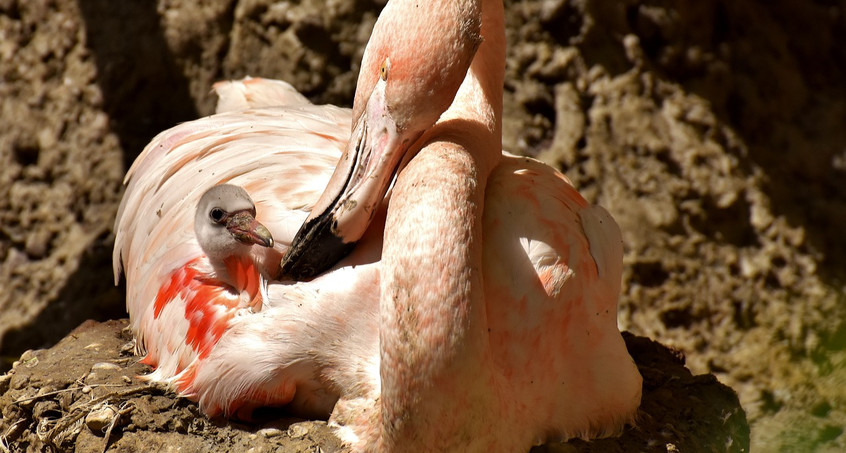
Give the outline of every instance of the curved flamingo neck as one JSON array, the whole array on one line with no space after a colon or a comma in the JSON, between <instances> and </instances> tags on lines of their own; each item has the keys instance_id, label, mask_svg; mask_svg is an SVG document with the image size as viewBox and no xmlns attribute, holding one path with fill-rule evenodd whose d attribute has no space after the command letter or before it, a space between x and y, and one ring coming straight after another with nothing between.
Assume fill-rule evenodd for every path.
<instances>
[{"instance_id":1,"label":"curved flamingo neck","mask_svg":"<svg viewBox=\"0 0 846 453\"><path fill-rule=\"evenodd\" d=\"M381 377L382 381L383 441L388 452L399 446L410 451L461 451L464 446L437 444L442 441L462 438L460 431L479 433L494 427L482 425L482 419L471 418L473 414L498 412L492 407L481 407L493 401L484 395L492 394L491 360L485 332L486 326L481 269L481 218L485 181L478 179L479 162L462 146L448 141L438 141L425 146L402 172L396 182L387 219L383 252L383 276L380 301Z\"/></svg>"},{"instance_id":2,"label":"curved flamingo neck","mask_svg":"<svg viewBox=\"0 0 846 453\"><path fill-rule=\"evenodd\" d=\"M493 446L485 445L498 428L485 414L499 413L498 387L489 348L482 271L482 214L487 178L501 156L502 83L504 75L504 37L502 5L499 0L490 0L483 3L482 35L483 41L453 102L434 127L430 128L417 143L420 149L398 176L392 193L385 231L380 309L381 325L382 433L380 442L385 450L430 451L480 451Z\"/></svg>"},{"instance_id":3,"label":"curved flamingo neck","mask_svg":"<svg viewBox=\"0 0 846 453\"><path fill-rule=\"evenodd\" d=\"M481 43L466 75L459 88L453 101L434 126L424 133L418 143L424 144L447 137L470 150L479 163L479 180L486 180L488 175L501 158L502 140L502 118L505 57L504 10L501 0L484 0L482 6Z\"/></svg>"}]
</instances>

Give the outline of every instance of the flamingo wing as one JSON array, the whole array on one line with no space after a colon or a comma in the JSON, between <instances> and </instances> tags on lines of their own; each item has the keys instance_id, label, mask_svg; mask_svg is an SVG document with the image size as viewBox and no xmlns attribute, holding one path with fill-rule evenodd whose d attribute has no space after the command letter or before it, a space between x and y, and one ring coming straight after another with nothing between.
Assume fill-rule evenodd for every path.
<instances>
[{"instance_id":1,"label":"flamingo wing","mask_svg":"<svg viewBox=\"0 0 846 453\"><path fill-rule=\"evenodd\" d=\"M617 329L616 310L622 275L622 239L618 226L603 208L588 203L562 174L534 159L506 155L490 177L485 196L484 227L484 272L491 345L495 362L507 380L507 386L518 395L515 411L524 410L526 418L540 417L533 426L548 426L548 431L563 438L578 437L587 438L610 434L622 427L627 418L615 408L635 408L640 397L640 377Z\"/></svg>"}]
</instances>

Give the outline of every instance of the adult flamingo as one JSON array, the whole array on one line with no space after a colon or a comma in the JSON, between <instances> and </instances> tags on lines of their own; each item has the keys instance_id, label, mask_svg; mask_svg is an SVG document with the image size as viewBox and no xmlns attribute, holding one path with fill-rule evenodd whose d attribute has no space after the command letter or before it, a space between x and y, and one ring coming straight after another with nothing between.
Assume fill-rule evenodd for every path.
<instances>
[{"instance_id":1,"label":"adult flamingo","mask_svg":"<svg viewBox=\"0 0 846 453\"><path fill-rule=\"evenodd\" d=\"M465 420L444 419L451 420L444 431L427 429L426 423L443 423L435 415L448 411L442 408L438 409L439 400L432 400L428 412L421 412L419 422L424 426L403 426L399 423L400 430L390 433L395 422L403 418L403 404L407 405L426 391L431 391L431 376L452 385L452 392L462 393L465 389L460 386L467 383L453 376L438 376L430 365L416 382L402 382L402 373L408 374L410 365L401 363L404 369L395 374L382 362L382 378L387 387L382 399L383 407L372 407L378 401L380 381L375 377L373 369L379 366L380 358L373 352L374 339L371 314L373 306L363 294L374 296L378 293L373 290L374 266L357 266L371 270L370 277L359 281L350 293L340 289L336 292L335 300L353 308L344 309L334 304L320 304L332 299L327 297L326 289L333 286L324 286L317 297L318 290L303 285L296 286L271 285L267 299L270 301L300 301L303 310L292 310L290 304L263 306L259 313L249 313L250 316L233 316L226 324L226 331L216 339L214 346L203 360L196 360L197 352L182 346L182 343L168 345L167 354L173 354L172 346L176 351L183 348L190 364L180 369L178 364L174 368L180 377L192 377L187 380L176 379L178 384L187 382L191 385L183 387L184 392L199 399L204 411L231 413L241 405L247 408L260 404L278 404L291 397L292 383L298 382L289 378L301 370L288 365L305 365L307 391L297 391L295 395L319 395L320 390L330 394L327 398L320 398L322 404L307 406L325 409L334 392L343 398L334 409L333 422L347 426L341 433L353 446L367 449L381 443L386 449L393 449L393 442L402 443L404 436L417 436L418 439L438 439L442 443L419 440L432 449L456 446L455 428L480 437L478 442L495 444L504 451L514 446L523 448L530 443L545 437L547 433L537 434L537 424L556 425L548 430L567 437L574 435L592 436L617 429L628 416L632 403L626 400L619 408L609 406L614 399L624 400L630 387L624 387L609 397L596 389L605 389L608 382L596 379L595 373L606 371L613 387L616 379L625 384L637 379L636 371L632 377L631 366L625 367L628 359L624 351L621 355L614 338L620 343L613 319L618 288L613 289L614 273L619 283L619 269L614 264L619 251L619 233L601 208L589 208L561 176L531 160L505 157L492 174L486 192L484 223L485 257L500 254L511 259L520 255L513 253L513 249L524 250L524 257L532 262L521 270L528 271L517 275L504 272L507 278L514 280L506 289L524 290L534 284L543 288L533 288L549 295L566 291L572 294L579 292L575 281L586 282L591 276L591 270L571 265L577 262L581 266L579 254L592 253L595 262L592 276L596 278L597 270L601 277L611 282L611 297L604 297L606 303L612 301L610 317L607 310L601 317L598 310L597 317L604 319L605 323L600 323L586 313L588 307L576 304L569 311L572 319L566 324L559 324L554 316L545 321L543 309L538 309L536 303L515 307L509 305L492 305L490 301L485 301L492 331L487 340L494 355L501 363L511 366L522 360L528 368L511 380L523 398L513 397L510 400L502 396L486 395L484 391L463 395L472 403L485 402L495 409L510 409L506 407L495 408L495 400L523 403L523 412L528 411L537 416L518 419L513 411L506 411L509 416L505 418L515 423L491 426L486 430ZM199 174L199 168L205 168L211 177L206 183L239 182L229 174L212 174L213 168L223 169L226 173L229 169L213 166L209 156L224 156L223 150L231 154L230 144L237 141L225 125L243 124L244 115L224 118L214 117L168 132L149 148L152 155L168 156L175 160L168 164L155 164L156 158L142 159L135 168L136 181L145 181L147 189L127 189L128 198L132 192L141 198L156 196L167 198L168 200L156 199L146 205L141 202L124 202L129 208L127 216L140 216L138 229L127 236L123 245L128 248L119 247L124 253L124 260L136 264L133 267L127 266L129 272L138 272L141 276L148 275L146 281L155 283L167 282L167 271L150 272L154 264L168 261L166 258L185 259L185 254L174 252L175 255L166 252L175 249L150 247L151 243L143 241L152 237L162 238L163 236L175 241L171 245L183 242L173 234L173 230L157 230L158 220L144 218L143 213L153 212L159 206L159 202L168 202L161 205L165 209L160 212L171 225L191 225L189 220L173 216L178 213L191 212L194 201L185 203L192 195L193 185L185 189L186 178L192 176L192 171ZM559 420L546 419L545 406L560 406L559 392L544 393L540 399L529 401L525 397L527 393L517 384L528 383L528 387L537 387L536 397L548 383L529 379L537 376L538 355L525 354L520 348L531 347L531 333L525 331L535 324L539 333L536 340L542 342L544 322L560 330L561 325L585 327L587 332L594 332L595 343L584 342L584 336L572 335L571 341L586 348L583 351L569 351L565 362L579 366L578 373L565 368L565 373L558 373L561 367L552 367L545 374L564 378L571 393L576 388L584 391L583 395L574 395L568 402L573 410L562 424ZM557 261L555 253L559 253L547 244L555 242L546 229L538 227L536 220L526 224L523 231L496 226L504 217L495 213L502 214L513 211L518 220L530 220L539 214L537 207L528 207L529 212L520 214L520 210L528 208L514 199L514 194L527 194L529 200L533 197L541 206L549 203L549 198L566 198L572 206L557 209L570 210L570 216L549 216L548 222L563 222L563 227L578 225L578 221L586 222L587 240L578 228L574 231L562 230L564 236L582 236L582 246L571 253L571 260L565 262L578 271L575 280L573 271ZM438 137L439 134L454 134L455 137L467 137L467 128L457 126L467 119L461 109L452 109L434 131L432 137ZM180 329L190 329L190 320L178 318L185 315L186 302L178 298L164 305L173 308L178 316L173 324L154 323L160 329L170 329L165 335L175 334L175 340L185 342L184 332L180 334ZM472 91L483 86L472 71L458 97L457 105L479 102ZM432 356L440 356L442 362L449 362L450 348L473 345L464 341L465 332L458 332L452 345L431 352ZM173 147L196 145L195 140L207 140L201 148L203 151L192 157L173 152ZM443 109L448 103L450 86L455 87L459 82L443 79L441 89L432 91L437 94ZM489 294L499 289L490 282L494 279L489 276L496 275L496 268L488 270L490 259L485 258L485 291ZM242 155L227 162L243 172L256 162L245 162ZM411 109L404 111L419 124L420 118L428 115L433 122L437 116L428 111L420 113ZM245 130L255 135L256 140L266 133L259 133L262 128L254 117ZM373 80L380 78L373 63L363 65L365 81L369 73ZM277 258L259 256L255 260L258 268L268 269L268 263ZM498 116L486 114L484 106L478 105L478 112L487 120L494 118L494 126L498 128ZM137 292L139 277L128 277L129 295L138 294L130 289L135 286ZM271 159L262 158L264 166L284 175ZM267 148L270 143L274 149L285 142L268 137L262 147ZM474 65L476 71L490 63L491 58L478 58ZM476 404L475 412L469 412L489 419L490 413L478 408L482 406ZM141 179L139 175L147 174L150 168L158 168L156 177ZM603 235L611 238L609 250L602 253ZM157 319L147 310L139 310L138 318ZM189 190L188 195L181 199L173 195L175 189ZM496 97L484 100L492 105L491 109L498 113ZM315 369L326 380L315 382L308 378L315 375ZM389 19L380 19L383 28L392 16L390 7L384 17ZM319 277L310 284L318 284L329 279L331 274ZM498 23L486 17L487 29L496 28ZM588 289L602 289L604 285L587 282ZM607 231L589 224L605 221ZM392 83L398 78L387 64L384 67L391 75ZM386 351L396 353L389 343L383 348L383 359ZM402 53L393 53L395 63L402 60ZM277 223L263 220L271 229L278 228ZM513 313L528 314L528 320L515 317ZM382 411L386 400L394 412ZM489 44L497 36L489 32L486 33ZM367 205L371 211L367 213L370 218L375 201ZM274 297L274 290L282 292L284 297ZM620 359L620 365L607 366L616 359ZM451 64L465 65L459 72L466 70L466 61ZM481 55L485 57L485 49L495 48L483 45ZM183 203L178 210L175 201L177 198ZM517 264L505 271L520 270ZM181 183L165 187L170 181L178 181ZM345 208L355 207L354 203L344 203ZM377 32L372 43L380 43ZM176 173L185 167L191 170L184 173ZM464 313L464 320L476 313ZM167 377L161 366L157 372ZM466 124L473 131L473 120ZM599 406L602 417L595 416ZM464 352L470 359L476 354ZM601 338L611 331L611 338ZM245 177L245 173L237 173L237 177ZM584 403L591 396L595 401ZM490 8L486 8L487 15L491 17ZM483 139L488 132L480 131ZM265 212L259 203L259 213ZM126 258L135 253L136 259ZM578 374L587 385L580 383ZM555 304L550 304L552 311L555 311ZM455 414L469 414L459 410ZM412 390L407 393L402 385ZM382 326L391 324L383 320ZM613 376L613 373L621 372L620 376ZM368 247L358 247L357 252ZM389 113L399 117L396 111ZM256 342L256 338L262 338L262 342ZM266 126L273 129L277 124ZM609 331L608 320L610 318L611 327ZM358 295L350 299L349 294ZM132 301L130 300L130 311L132 312ZM528 298L529 301L543 300ZM442 326L435 326L445 332ZM131 209L132 205L141 209ZM306 215L300 210L298 215ZM150 234L150 229L158 233ZM258 383L258 388L250 387ZM382 316L385 317L385 310L382 310ZM185 370L192 370L190 373L184 373ZM423 36L432 30L426 30ZM449 70L450 64L444 64ZM302 133L301 124L298 133ZM127 222L128 226L136 222ZM326 316L332 312L335 316ZM491 353L487 354L489 362ZM464 59L469 60L472 54Z\"/></svg>"},{"instance_id":2,"label":"adult flamingo","mask_svg":"<svg viewBox=\"0 0 846 453\"><path fill-rule=\"evenodd\" d=\"M349 398L372 391L362 384L379 380L360 378L346 367L369 368L347 356L355 347L362 362L377 360L376 305L372 298L378 284L378 267L373 262L378 261L382 239L380 234L320 280L292 285L267 282L269 271L274 271L295 233L328 180L349 134L349 109L312 105L285 82L257 79L217 84L219 114L179 125L154 137L127 173L128 184L115 223L116 238L113 259L116 282L125 267L127 286L127 305L138 352L145 355L143 361L157 368L147 379L167 383L181 394L197 400L205 413L247 416L257 406L286 404L293 412L307 416L327 416L341 392ZM348 350L332 349L339 338L348 338Z\"/></svg>"},{"instance_id":3,"label":"adult flamingo","mask_svg":"<svg viewBox=\"0 0 846 453\"><path fill-rule=\"evenodd\" d=\"M501 101L504 60L503 10L500 0L436 0L423 4L410 0L391 0L381 14L364 55L356 96L353 137L324 194L297 235L279 270L284 274L305 278L320 272L349 249L366 227L395 175L384 234L379 312L381 396L377 413L352 428L359 437L354 448L388 451L520 451L548 439L615 434L634 418L640 400L641 378L615 325L622 266L622 247L619 229L605 210L588 204L560 173L533 160L501 155Z\"/></svg>"}]
</instances>

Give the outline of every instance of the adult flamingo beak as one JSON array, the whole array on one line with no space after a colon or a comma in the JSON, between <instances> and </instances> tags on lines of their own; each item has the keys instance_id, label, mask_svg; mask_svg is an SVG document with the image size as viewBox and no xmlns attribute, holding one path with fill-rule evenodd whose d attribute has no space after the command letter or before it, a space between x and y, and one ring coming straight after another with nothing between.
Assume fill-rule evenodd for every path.
<instances>
[{"instance_id":1,"label":"adult flamingo beak","mask_svg":"<svg viewBox=\"0 0 846 453\"><path fill-rule=\"evenodd\" d=\"M308 279L330 268L351 251L357 240L362 237L393 180L403 156L411 144L421 133L402 134L388 108L386 97L386 80L382 77L376 84L367 103L364 113L359 117L346 149L326 189L309 216L296 235L291 246L280 264L279 278Z\"/></svg>"},{"instance_id":2,"label":"adult flamingo beak","mask_svg":"<svg viewBox=\"0 0 846 453\"><path fill-rule=\"evenodd\" d=\"M250 245L259 245L265 247L273 247L274 242L271 233L266 227L256 220L253 214L246 210L233 213L226 219L225 226L232 236L236 238L239 242Z\"/></svg>"}]
</instances>

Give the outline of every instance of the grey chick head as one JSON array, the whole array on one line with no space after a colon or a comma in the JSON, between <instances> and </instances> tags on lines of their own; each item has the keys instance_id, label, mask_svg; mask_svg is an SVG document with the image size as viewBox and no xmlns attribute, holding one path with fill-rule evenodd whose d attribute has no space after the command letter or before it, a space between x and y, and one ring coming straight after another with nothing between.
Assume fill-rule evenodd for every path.
<instances>
[{"instance_id":1,"label":"grey chick head","mask_svg":"<svg viewBox=\"0 0 846 453\"><path fill-rule=\"evenodd\" d=\"M273 247L273 239L268 229L256 220L256 211L254 203L248 193L241 187L228 184L223 184L212 187L204 193L199 202L195 216L194 229L199 244L209 258L213 260L222 260L230 256L247 253L252 245L259 245L265 247Z\"/></svg>"}]
</instances>

